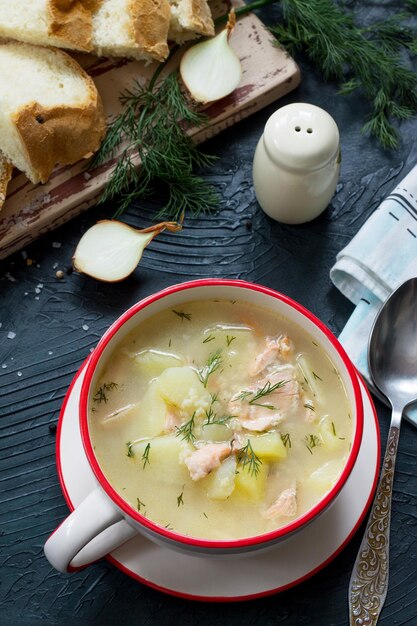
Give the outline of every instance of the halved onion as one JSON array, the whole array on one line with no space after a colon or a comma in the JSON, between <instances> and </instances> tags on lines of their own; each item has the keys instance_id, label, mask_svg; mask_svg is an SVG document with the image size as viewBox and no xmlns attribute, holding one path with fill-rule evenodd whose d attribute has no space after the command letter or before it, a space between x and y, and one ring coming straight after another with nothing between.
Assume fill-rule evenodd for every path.
<instances>
[{"instance_id":1,"label":"halved onion","mask_svg":"<svg viewBox=\"0 0 417 626\"><path fill-rule=\"evenodd\" d=\"M229 16L227 27L215 37L194 45L187 50L181 59L180 68L180 74L183 81L194 100L204 104L218 100L232 93L240 83L242 75L242 67L239 59L229 44L229 36L235 24L236 18L233 10Z\"/></svg>"},{"instance_id":2,"label":"halved onion","mask_svg":"<svg viewBox=\"0 0 417 626\"><path fill-rule=\"evenodd\" d=\"M102 220L87 230L80 240L73 256L73 263L74 269L89 276L105 282L116 282L122 280L131 274L137 266L142 256L144 249L156 235L166 229L174 232L182 229L181 225L175 222L164 222L140 231L124 223L114 220Z\"/></svg>"}]
</instances>

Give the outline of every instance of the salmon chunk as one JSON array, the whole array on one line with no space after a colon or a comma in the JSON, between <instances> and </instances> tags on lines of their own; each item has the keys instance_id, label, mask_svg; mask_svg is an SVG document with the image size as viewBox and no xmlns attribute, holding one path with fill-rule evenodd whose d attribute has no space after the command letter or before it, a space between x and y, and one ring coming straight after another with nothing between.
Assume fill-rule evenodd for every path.
<instances>
[{"instance_id":1,"label":"salmon chunk","mask_svg":"<svg viewBox=\"0 0 417 626\"><path fill-rule=\"evenodd\" d=\"M295 517L297 510L296 487L290 487L281 492L278 498L275 502L263 515L266 519L272 519L278 516L287 517Z\"/></svg>"},{"instance_id":2,"label":"salmon chunk","mask_svg":"<svg viewBox=\"0 0 417 626\"><path fill-rule=\"evenodd\" d=\"M284 419L286 415L297 408L300 400L300 392L299 385L295 377L294 368L287 367L274 373L235 395L228 405L228 409L232 415L237 416L236 426L250 430L262 432L276 425ZM279 384L276 389L263 395L256 400L255 399L261 390L267 390Z\"/></svg>"},{"instance_id":3,"label":"salmon chunk","mask_svg":"<svg viewBox=\"0 0 417 626\"><path fill-rule=\"evenodd\" d=\"M265 349L258 355L249 371L251 376L256 376L261 374L271 366L279 364L288 361L293 354L293 345L287 335L280 335L277 339L267 338Z\"/></svg>"},{"instance_id":4,"label":"salmon chunk","mask_svg":"<svg viewBox=\"0 0 417 626\"><path fill-rule=\"evenodd\" d=\"M272 412L267 409L260 411L261 407L252 407L259 410L252 411L249 412L249 419L239 420L238 423L243 429L256 432L263 432L277 426L282 421L283 417L279 412ZM252 417L254 413L256 415Z\"/></svg>"},{"instance_id":5,"label":"salmon chunk","mask_svg":"<svg viewBox=\"0 0 417 626\"><path fill-rule=\"evenodd\" d=\"M205 445L189 454L184 460L184 462L190 473L192 480L196 481L208 475L213 470L220 466L221 462L231 454L231 446L227 443L215 443Z\"/></svg>"}]
</instances>

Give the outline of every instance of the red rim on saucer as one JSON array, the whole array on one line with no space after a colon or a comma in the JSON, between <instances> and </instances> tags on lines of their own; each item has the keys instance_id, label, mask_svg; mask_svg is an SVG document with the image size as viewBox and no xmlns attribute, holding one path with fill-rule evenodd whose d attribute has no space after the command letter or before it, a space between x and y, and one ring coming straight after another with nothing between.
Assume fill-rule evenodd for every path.
<instances>
[{"instance_id":1,"label":"red rim on saucer","mask_svg":"<svg viewBox=\"0 0 417 626\"><path fill-rule=\"evenodd\" d=\"M130 577L139 582L159 591L184 599L208 602L233 602L249 600L265 597L284 591L308 579L329 564L345 547L349 543L361 524L372 502L377 483L380 463L380 436L378 420L373 402L368 390L361 378L364 397L368 398L371 428L375 433L375 463L370 490L366 492L367 496L361 505L360 514L355 516L353 525L340 544L314 567L301 576L281 585L259 592L241 595L234 594L226 596L218 595L205 596L195 593L189 593L164 586L141 575L130 566L115 556L109 555L105 558ZM68 486L69 475L63 459L61 449L64 444L62 439L64 426L71 418L67 409L69 401L81 376L85 373L87 359L76 374L68 390L63 402L59 418L56 445L56 458L58 475L64 497L71 512L76 507L71 498L75 497L70 481ZM78 418L74 415L74 427L79 431ZM84 455L82 445L80 440L80 454ZM91 480L94 475L91 470Z\"/></svg>"}]
</instances>

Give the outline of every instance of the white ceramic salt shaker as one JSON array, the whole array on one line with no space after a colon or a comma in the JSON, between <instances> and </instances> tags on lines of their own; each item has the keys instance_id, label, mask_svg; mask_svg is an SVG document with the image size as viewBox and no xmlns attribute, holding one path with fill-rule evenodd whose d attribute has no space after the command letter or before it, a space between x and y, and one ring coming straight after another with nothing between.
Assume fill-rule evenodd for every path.
<instances>
[{"instance_id":1,"label":"white ceramic salt shaker","mask_svg":"<svg viewBox=\"0 0 417 626\"><path fill-rule=\"evenodd\" d=\"M268 120L255 152L253 166L253 178L255 193L261 207L270 217L280 222L290 224L298 224L312 220L326 209L335 191L339 175L340 165L339 131L334 119L324 110L314 105L303 103L295 103L280 108Z\"/></svg>"}]
</instances>

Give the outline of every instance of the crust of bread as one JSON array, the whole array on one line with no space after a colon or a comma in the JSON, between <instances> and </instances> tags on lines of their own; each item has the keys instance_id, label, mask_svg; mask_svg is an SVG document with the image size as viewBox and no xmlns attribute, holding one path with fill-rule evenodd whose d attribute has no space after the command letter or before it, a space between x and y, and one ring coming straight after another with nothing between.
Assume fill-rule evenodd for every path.
<instances>
[{"instance_id":1,"label":"crust of bread","mask_svg":"<svg viewBox=\"0 0 417 626\"><path fill-rule=\"evenodd\" d=\"M133 37L136 42L143 50L147 54L159 61L163 61L167 58L169 51L167 41L171 15L170 6L168 0L130 0L129 6L132 19Z\"/></svg>"},{"instance_id":2,"label":"crust of bread","mask_svg":"<svg viewBox=\"0 0 417 626\"><path fill-rule=\"evenodd\" d=\"M213 36L215 31L211 12L206 0L190 0L188 8L189 10L187 16L194 32L202 35Z\"/></svg>"},{"instance_id":3,"label":"crust of bread","mask_svg":"<svg viewBox=\"0 0 417 626\"><path fill-rule=\"evenodd\" d=\"M3 205L6 198L7 187L12 175L13 168L12 164L7 161L0 153L0 210Z\"/></svg>"},{"instance_id":4,"label":"crust of bread","mask_svg":"<svg viewBox=\"0 0 417 626\"><path fill-rule=\"evenodd\" d=\"M64 105L49 107L44 107L36 102L29 103L15 112L12 118L22 142L26 158L37 178L31 182L46 182L54 168L57 164L66 165L74 163L98 149L106 131L106 122L102 102L93 81L77 62L62 51L54 50L55 54L64 55L67 59L67 63L73 66L75 72L82 74L87 86L89 97L84 106Z\"/></svg>"},{"instance_id":5,"label":"crust of bread","mask_svg":"<svg viewBox=\"0 0 417 626\"><path fill-rule=\"evenodd\" d=\"M47 6L48 16L48 35L58 38L62 43L65 46L88 52L92 51L92 13L100 4L101 0L48 0Z\"/></svg>"}]
</instances>

